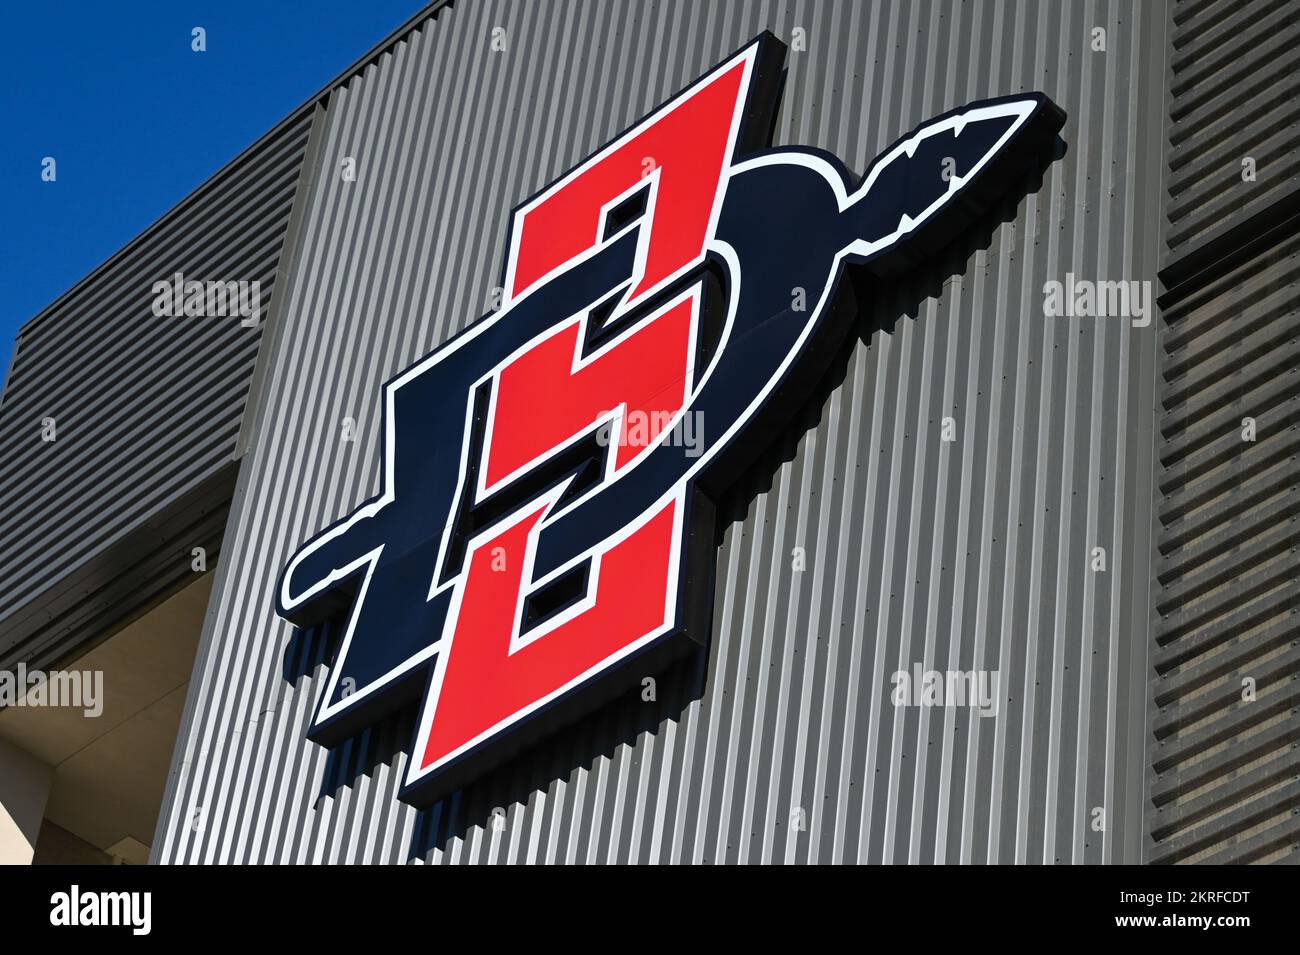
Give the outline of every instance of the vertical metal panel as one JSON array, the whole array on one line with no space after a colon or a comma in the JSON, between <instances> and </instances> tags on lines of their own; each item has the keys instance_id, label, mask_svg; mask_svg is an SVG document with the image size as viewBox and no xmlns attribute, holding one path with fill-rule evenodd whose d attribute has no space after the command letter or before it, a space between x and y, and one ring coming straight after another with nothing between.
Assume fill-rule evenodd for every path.
<instances>
[{"instance_id":1,"label":"vertical metal panel","mask_svg":"<svg viewBox=\"0 0 1300 955\"><path fill-rule=\"evenodd\" d=\"M310 113L284 123L20 329L0 414L0 665L50 665L191 575L191 547L205 546L214 560L235 478L232 455L263 327L241 327L239 318L158 317L152 313L153 284L180 272L194 280L260 281L262 314L267 310L310 125ZM42 441L42 423L48 417L55 422L56 440Z\"/></svg>"},{"instance_id":2,"label":"vertical metal panel","mask_svg":"<svg viewBox=\"0 0 1300 955\"><path fill-rule=\"evenodd\" d=\"M1297 156L1300 114L1296 69L1300 16L1295 4L1190 0L1172 7L1165 277L1170 284L1161 330L1152 701L1148 859L1156 863L1294 861L1300 842L1300 721L1300 639L1297 546L1300 542L1300 349L1297 331L1300 271L1300 168ZM1255 161L1257 180L1243 179L1243 158Z\"/></svg>"},{"instance_id":3,"label":"vertical metal panel","mask_svg":"<svg viewBox=\"0 0 1300 955\"><path fill-rule=\"evenodd\" d=\"M1164 7L1123 3L771 3L464 2L420 27L329 96L319 184L311 196L279 341L240 484L153 851L157 861L1134 861L1141 854L1153 337L1124 321L1044 318L1043 284L1068 272L1111 280L1154 277ZM394 721L365 733L332 757L303 738L324 675L321 641L297 641L273 612L273 581L297 544L378 490L380 384L487 310L501 267L508 210L766 27L787 40L801 28L808 48L791 53L776 141L827 147L857 168L924 118L979 97L1040 88L1067 110L1066 153L1029 192L940 261L881 293L859 320L856 342L802 416L726 503L709 652L660 677L658 703L617 702L423 813L396 802L407 728ZM891 672L912 666L1000 671L999 716L891 705ZM1091 547L1107 548L1108 572L1089 570ZM958 441L940 442L939 422L956 418ZM1108 30L1106 53L1089 50L1094 26ZM356 183L336 174L347 156L357 158ZM340 441L343 418L358 422L357 441ZM792 570L793 548L805 550L806 570Z\"/></svg>"}]
</instances>

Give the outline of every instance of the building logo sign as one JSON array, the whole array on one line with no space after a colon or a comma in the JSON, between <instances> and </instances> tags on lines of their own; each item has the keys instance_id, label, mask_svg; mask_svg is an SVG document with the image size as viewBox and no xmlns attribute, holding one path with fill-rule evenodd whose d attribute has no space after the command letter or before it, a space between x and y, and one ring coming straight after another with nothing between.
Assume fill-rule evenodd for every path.
<instances>
[{"instance_id":1,"label":"building logo sign","mask_svg":"<svg viewBox=\"0 0 1300 955\"><path fill-rule=\"evenodd\" d=\"M766 33L513 211L501 306L384 385L383 492L302 546L283 572L277 597L279 614L302 627L339 621L337 650L308 737L325 744L340 742L395 709L417 704L419 718L401 798L424 806L541 736L625 691L708 635L715 555L713 502L790 418L843 344L872 276L896 273L939 249L1037 164L1064 121L1060 110L1038 93L981 101L937 117L888 148L859 179L831 154L808 148L770 148L785 47Z\"/></svg>"}]
</instances>

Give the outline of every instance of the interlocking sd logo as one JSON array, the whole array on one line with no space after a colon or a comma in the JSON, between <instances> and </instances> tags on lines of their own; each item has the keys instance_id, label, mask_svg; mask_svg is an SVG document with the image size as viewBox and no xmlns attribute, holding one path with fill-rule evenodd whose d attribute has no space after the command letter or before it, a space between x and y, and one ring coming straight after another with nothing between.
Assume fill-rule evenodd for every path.
<instances>
[{"instance_id":1,"label":"interlocking sd logo","mask_svg":"<svg viewBox=\"0 0 1300 955\"><path fill-rule=\"evenodd\" d=\"M930 120L883 152L859 179L825 151L770 147L785 48L766 33L513 211L501 306L385 385L383 493L301 547L283 573L277 598L280 615L301 626L342 622L341 638L308 737L336 744L395 709L418 702L420 713L401 798L424 806L554 728L634 687L709 633L715 555L713 502L797 409L842 344L874 277L898 272L940 249L1044 157L1065 116L1041 94L981 101Z\"/></svg>"}]
</instances>

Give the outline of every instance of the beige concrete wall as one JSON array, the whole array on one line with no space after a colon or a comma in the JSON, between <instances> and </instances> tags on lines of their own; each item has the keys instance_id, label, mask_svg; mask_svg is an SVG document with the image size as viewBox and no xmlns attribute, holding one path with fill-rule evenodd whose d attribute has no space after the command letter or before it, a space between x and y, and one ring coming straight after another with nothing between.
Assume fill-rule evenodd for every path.
<instances>
[{"instance_id":1,"label":"beige concrete wall","mask_svg":"<svg viewBox=\"0 0 1300 955\"><path fill-rule=\"evenodd\" d=\"M22 865L31 864L44 813L52 779L52 768L27 752L0 739L0 864Z\"/></svg>"}]
</instances>

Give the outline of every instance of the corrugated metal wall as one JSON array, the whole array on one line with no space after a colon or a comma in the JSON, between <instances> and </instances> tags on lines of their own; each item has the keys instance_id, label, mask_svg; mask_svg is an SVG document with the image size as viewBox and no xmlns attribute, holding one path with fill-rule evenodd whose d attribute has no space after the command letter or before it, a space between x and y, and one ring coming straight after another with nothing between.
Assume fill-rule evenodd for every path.
<instances>
[{"instance_id":1,"label":"corrugated metal wall","mask_svg":"<svg viewBox=\"0 0 1300 955\"><path fill-rule=\"evenodd\" d=\"M1154 696L1158 709L1154 716L1152 861L1251 861L1300 844L1300 783L1300 719L1300 649L1300 587L1296 549L1300 541L1300 469L1295 462L1300 443L1300 327L1297 323L1300 234L1247 263L1165 311L1158 518L1160 522ZM1242 440L1245 417L1256 420L1257 440ZM1246 678L1256 681L1257 699L1244 699Z\"/></svg>"},{"instance_id":2,"label":"corrugated metal wall","mask_svg":"<svg viewBox=\"0 0 1300 955\"><path fill-rule=\"evenodd\" d=\"M1187 256L1191 251L1227 233L1247 219L1280 202L1300 184L1300 125L1296 122L1300 88L1300 6L1292 0L1179 0L1171 10L1169 69L1169 164L1166 244L1170 260ZM1241 187L1245 159L1253 160L1256 178L1248 190Z\"/></svg>"},{"instance_id":3,"label":"corrugated metal wall","mask_svg":"<svg viewBox=\"0 0 1300 955\"><path fill-rule=\"evenodd\" d=\"M1300 118L1296 67L1300 8L1262 2L1178 3L1173 13L1166 266L1161 276L1170 284L1162 329L1157 524L1158 553L1153 656L1152 771L1148 858L1154 862L1255 862L1300 859L1300 719L1300 557L1300 428L1300 219L1277 212L1297 196L1296 147ZM1241 159L1256 158L1256 181L1243 179ZM1254 441L1244 434L1247 417L1255 421ZM1215 243L1229 229L1233 241Z\"/></svg>"},{"instance_id":4,"label":"corrugated metal wall","mask_svg":"<svg viewBox=\"0 0 1300 955\"><path fill-rule=\"evenodd\" d=\"M0 666L46 666L84 648L86 642L191 576L191 548L203 545L215 561L235 477L232 458L263 327L241 327L239 318L155 317L153 284L181 272L190 280L261 281L261 309L267 310L311 123L309 111L282 125L207 182L20 330L0 412ZM54 420L55 440L42 440L43 420Z\"/></svg>"},{"instance_id":5,"label":"corrugated metal wall","mask_svg":"<svg viewBox=\"0 0 1300 955\"><path fill-rule=\"evenodd\" d=\"M239 488L153 851L158 861L836 861L1105 861L1140 858L1143 814L1154 336L1121 320L1045 319L1043 282L1066 277L1153 279L1156 270L1164 30L1162 4L1014 2L462 3L414 31L328 98L319 185L310 198L283 323ZM293 633L273 612L272 584L295 546L378 490L380 383L487 310L500 270L508 210L766 27L790 41L801 28L808 48L791 54L776 141L827 147L857 167L926 117L975 98L1040 88L1068 111L1066 155L962 249L879 298L833 379L728 504L709 654L662 677L658 704L617 703L444 802L421 814L395 800L409 727L386 724L330 756L303 737L324 674L322 641ZM967 710L894 708L889 674L912 666L1001 671L1000 716L979 720ZM1089 569L1091 547L1107 548L1107 572ZM958 421L958 441L939 441L942 417ZM345 156L357 159L355 183L338 175ZM1089 48L1095 26L1107 30L1105 53ZM359 424L356 442L340 440L345 417ZM792 570L793 548L805 550L806 570Z\"/></svg>"}]
</instances>

